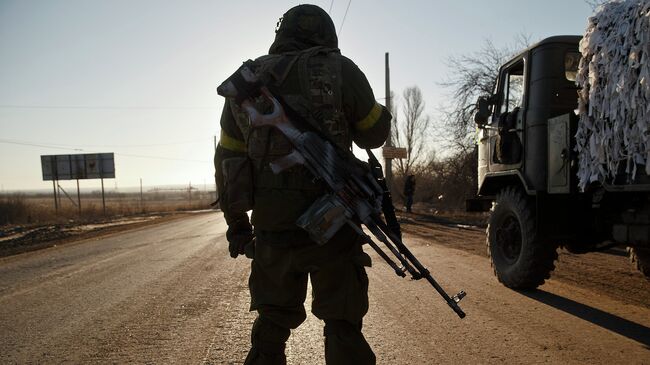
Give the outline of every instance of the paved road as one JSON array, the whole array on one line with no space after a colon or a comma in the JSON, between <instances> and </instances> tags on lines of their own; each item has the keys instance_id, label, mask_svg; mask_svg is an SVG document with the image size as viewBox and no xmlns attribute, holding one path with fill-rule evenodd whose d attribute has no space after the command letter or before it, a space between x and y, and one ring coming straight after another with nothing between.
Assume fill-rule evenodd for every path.
<instances>
[{"instance_id":1,"label":"paved road","mask_svg":"<svg viewBox=\"0 0 650 365\"><path fill-rule=\"evenodd\" d=\"M0 363L126 363L241 364L248 348L248 332L254 316L246 310L249 302L246 284L249 262L243 259L232 260L227 255L224 220L219 213L209 213L100 238L6 258L0 260ZM590 290L551 280L538 291L526 294L508 290L496 282L484 257L438 245L430 245L418 238L409 236L415 254L430 267L445 289L466 289L468 296L462 303L468 317L460 321L425 283L401 279L376 258L374 267L369 269L371 309L364 323L366 336L376 352L379 364L516 364L521 363L588 364L650 364L650 306L624 303ZM322 326L311 315L305 324L293 333L287 349L290 364L323 364Z\"/></svg>"}]
</instances>

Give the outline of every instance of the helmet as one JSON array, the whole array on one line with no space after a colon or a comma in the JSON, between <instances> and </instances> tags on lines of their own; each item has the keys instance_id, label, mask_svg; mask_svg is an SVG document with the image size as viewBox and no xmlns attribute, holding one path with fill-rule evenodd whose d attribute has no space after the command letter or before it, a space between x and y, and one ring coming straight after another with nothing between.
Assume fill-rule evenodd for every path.
<instances>
[{"instance_id":1,"label":"helmet","mask_svg":"<svg viewBox=\"0 0 650 365\"><path fill-rule=\"evenodd\" d=\"M329 15L320 7L313 5L299 5L288 10L278 22L275 39L269 50L269 54L278 54L293 51L302 50L317 46L322 46L330 48L338 48L338 40L334 24Z\"/></svg>"}]
</instances>

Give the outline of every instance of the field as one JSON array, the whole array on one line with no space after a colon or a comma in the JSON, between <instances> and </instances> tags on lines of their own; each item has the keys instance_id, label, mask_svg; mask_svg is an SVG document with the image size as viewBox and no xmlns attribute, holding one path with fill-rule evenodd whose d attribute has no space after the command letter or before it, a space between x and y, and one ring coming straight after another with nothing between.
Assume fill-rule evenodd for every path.
<instances>
[{"instance_id":1,"label":"field","mask_svg":"<svg viewBox=\"0 0 650 365\"><path fill-rule=\"evenodd\" d=\"M90 237L117 231L125 228L145 225L177 218L184 212L209 209L211 204L215 199L215 191L192 190L191 195L188 190L180 191L153 190L142 193L117 193L113 192L105 194L105 211L100 192L81 194L81 210L75 196L69 198L63 195L55 208L54 198L45 194L8 194L0 195L0 257L55 245L61 242Z\"/></svg>"},{"instance_id":2,"label":"field","mask_svg":"<svg viewBox=\"0 0 650 365\"><path fill-rule=\"evenodd\" d=\"M55 208L54 199L51 194L8 194L0 195L0 227L20 225L47 224L78 222L89 222L111 218L121 217L153 213L203 209L207 209L215 199L215 191L192 190L191 196L188 190L170 191L152 190L142 193L121 193L111 192L105 194L105 212L100 192L81 193L81 209L78 207L76 194L68 198L62 193L58 202L58 208Z\"/></svg>"}]
</instances>

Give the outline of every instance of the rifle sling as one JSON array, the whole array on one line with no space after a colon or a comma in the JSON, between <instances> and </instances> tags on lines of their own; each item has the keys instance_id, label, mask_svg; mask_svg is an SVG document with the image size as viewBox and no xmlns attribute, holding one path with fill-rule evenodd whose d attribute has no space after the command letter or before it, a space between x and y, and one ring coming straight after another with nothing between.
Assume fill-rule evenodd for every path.
<instances>
[{"instance_id":1,"label":"rifle sling","mask_svg":"<svg viewBox=\"0 0 650 365\"><path fill-rule=\"evenodd\" d=\"M401 241L402 235L400 225L396 217L394 205L392 201L392 196L386 182L381 165L370 149L366 149L369 158L368 161L371 167L373 176L383 191L382 204L382 210L388 227Z\"/></svg>"}]
</instances>

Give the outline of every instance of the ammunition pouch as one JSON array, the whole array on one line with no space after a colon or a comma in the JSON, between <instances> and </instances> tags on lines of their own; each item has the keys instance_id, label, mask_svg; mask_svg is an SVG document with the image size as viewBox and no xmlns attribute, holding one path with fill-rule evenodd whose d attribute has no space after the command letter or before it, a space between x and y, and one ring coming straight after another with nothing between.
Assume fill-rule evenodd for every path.
<instances>
[{"instance_id":1,"label":"ammunition pouch","mask_svg":"<svg viewBox=\"0 0 650 365\"><path fill-rule=\"evenodd\" d=\"M250 159L240 157L224 159L222 165L222 170L224 178L225 191L221 199L221 203L230 213L243 212L247 212L253 208L253 189L252 166Z\"/></svg>"},{"instance_id":2,"label":"ammunition pouch","mask_svg":"<svg viewBox=\"0 0 650 365\"><path fill-rule=\"evenodd\" d=\"M315 201L299 218L296 222L296 225L302 228L309 233L310 238L318 244L322 245L328 242L350 218L347 213L345 208L334 194L327 194Z\"/></svg>"}]
</instances>

